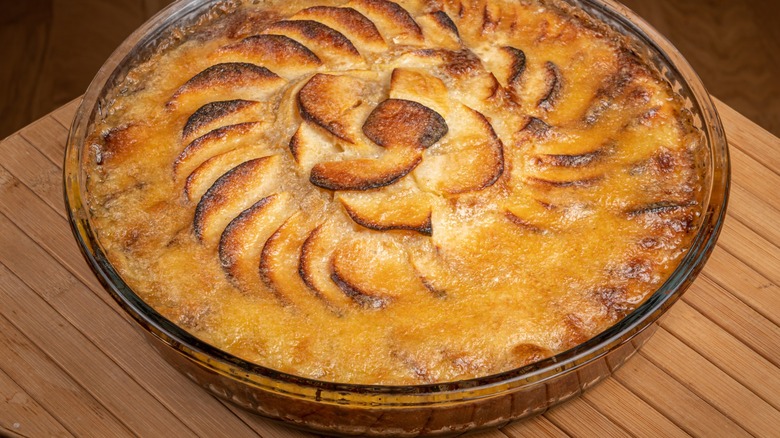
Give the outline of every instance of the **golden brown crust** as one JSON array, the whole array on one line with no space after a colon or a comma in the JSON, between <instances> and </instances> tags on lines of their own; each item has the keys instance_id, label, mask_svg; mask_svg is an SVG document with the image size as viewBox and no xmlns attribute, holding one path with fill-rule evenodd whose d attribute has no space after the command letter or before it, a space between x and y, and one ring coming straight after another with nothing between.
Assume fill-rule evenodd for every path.
<instances>
[{"instance_id":1,"label":"golden brown crust","mask_svg":"<svg viewBox=\"0 0 780 438\"><path fill-rule=\"evenodd\" d=\"M247 161L230 170L218 179L203 196L195 209L193 221L193 227L195 234L200 241L205 243L218 241L219 237L223 234L226 226L236 217L246 209L252 207L272 185L276 184L275 180L279 170L279 156L269 156Z\"/></svg>"},{"instance_id":2,"label":"golden brown crust","mask_svg":"<svg viewBox=\"0 0 780 438\"><path fill-rule=\"evenodd\" d=\"M344 7L313 6L302 10L293 16L293 18L310 18L326 25L354 39L358 39L362 43L366 45L372 45L380 47L385 47L384 40L373 22L352 8Z\"/></svg>"},{"instance_id":3,"label":"golden brown crust","mask_svg":"<svg viewBox=\"0 0 780 438\"><path fill-rule=\"evenodd\" d=\"M393 28L395 33L403 35L405 34L416 40L420 40L423 38L422 31L419 26L406 9L394 2L385 0L353 0L349 4L356 9L362 12L367 16L386 29Z\"/></svg>"},{"instance_id":4,"label":"golden brown crust","mask_svg":"<svg viewBox=\"0 0 780 438\"><path fill-rule=\"evenodd\" d=\"M205 158L216 155L216 153L230 150L236 142L241 140L247 134L260 125L258 122L247 122L243 123L223 126L213 130L197 138L188 144L179 154L174 161L173 166L174 173L177 175L183 174L205 160Z\"/></svg>"},{"instance_id":5,"label":"golden brown crust","mask_svg":"<svg viewBox=\"0 0 780 438\"><path fill-rule=\"evenodd\" d=\"M358 159L342 161L334 161L319 163L312 168L310 176L311 183L322 188L335 191L346 190L359 190L364 191L386 186L393 184L413 170L422 160L421 154L417 151L404 148L391 148L376 159Z\"/></svg>"},{"instance_id":6,"label":"golden brown crust","mask_svg":"<svg viewBox=\"0 0 780 438\"><path fill-rule=\"evenodd\" d=\"M359 105L359 100L364 84L358 79L349 76L337 75L316 74L302 87L298 94L297 102L301 117L305 120L313 123L337 137L350 143L356 143L354 128L351 123L353 118L348 115Z\"/></svg>"},{"instance_id":7,"label":"golden brown crust","mask_svg":"<svg viewBox=\"0 0 780 438\"><path fill-rule=\"evenodd\" d=\"M671 88L609 29L555 0L514 2L502 0L304 0L292 3L273 0L262 5L239 1L235 14L214 15L203 29L164 49L130 75L138 86L120 96L95 128L89 175L90 205L101 242L130 285L153 306L205 340L259 364L302 376L349 383L402 384L441 382L482 376L529 364L586 341L633 310L668 277L685 252L700 220L704 163L698 161L700 140Z\"/></svg>"},{"instance_id":8,"label":"golden brown crust","mask_svg":"<svg viewBox=\"0 0 780 438\"><path fill-rule=\"evenodd\" d=\"M226 93L242 87L273 87L281 84L282 80L279 76L264 67L248 63L229 62L231 63L222 63L209 67L196 75L181 86L173 95L167 104L168 108L172 109L182 105L182 101L193 100L200 98L206 100L211 99L220 92Z\"/></svg>"},{"instance_id":9,"label":"golden brown crust","mask_svg":"<svg viewBox=\"0 0 780 438\"><path fill-rule=\"evenodd\" d=\"M257 105L257 102L239 99L234 100L211 102L201 107L189 117L183 129L182 136L183 141L192 140L197 137L197 133L201 131L210 132L209 126L213 126L217 128L226 124L216 125L229 116L235 114L253 106Z\"/></svg>"},{"instance_id":10,"label":"golden brown crust","mask_svg":"<svg viewBox=\"0 0 780 438\"><path fill-rule=\"evenodd\" d=\"M361 55L351 41L339 32L321 23L311 20L296 20L292 21L279 21L268 27L264 32L273 35L283 35L288 36L306 46L316 47L313 52L323 54L322 57L331 58L339 58L346 59L357 62L361 59Z\"/></svg>"}]
</instances>

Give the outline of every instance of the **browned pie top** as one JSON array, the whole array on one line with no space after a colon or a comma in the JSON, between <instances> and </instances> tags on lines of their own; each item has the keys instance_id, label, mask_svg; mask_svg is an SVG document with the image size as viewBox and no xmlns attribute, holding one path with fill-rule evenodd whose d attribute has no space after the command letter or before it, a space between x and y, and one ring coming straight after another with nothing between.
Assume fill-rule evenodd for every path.
<instances>
[{"instance_id":1,"label":"browned pie top","mask_svg":"<svg viewBox=\"0 0 780 438\"><path fill-rule=\"evenodd\" d=\"M302 1L226 2L192 28L180 30L151 57L129 73L91 137L87 162L89 205L98 238L125 281L159 312L206 341L247 360L285 372L328 381L380 384L430 383L483 376L521 366L575 346L614 324L659 287L680 261L700 220L703 181L702 142L671 88L610 30L556 1L446 0L306 0Z\"/></svg>"}]
</instances>

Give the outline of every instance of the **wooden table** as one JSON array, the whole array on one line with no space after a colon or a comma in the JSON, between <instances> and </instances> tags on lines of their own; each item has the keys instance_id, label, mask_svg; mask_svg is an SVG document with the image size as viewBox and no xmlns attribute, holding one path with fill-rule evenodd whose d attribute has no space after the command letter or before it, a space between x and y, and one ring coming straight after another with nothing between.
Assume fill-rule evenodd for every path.
<instances>
[{"instance_id":1,"label":"wooden table","mask_svg":"<svg viewBox=\"0 0 780 438\"><path fill-rule=\"evenodd\" d=\"M67 132L78 102L74 101L0 142L0 435L37 436L241 436L290 437L307 435L251 415L213 398L165 363L144 340L140 333L101 287L83 259L70 232L63 203L61 168ZM701 276L669 313L649 343L616 374L579 397L537 417L478 435L486 437L591 436L780 436L780 140L721 103L717 103L731 146L733 181L728 217L717 247Z\"/></svg>"}]
</instances>

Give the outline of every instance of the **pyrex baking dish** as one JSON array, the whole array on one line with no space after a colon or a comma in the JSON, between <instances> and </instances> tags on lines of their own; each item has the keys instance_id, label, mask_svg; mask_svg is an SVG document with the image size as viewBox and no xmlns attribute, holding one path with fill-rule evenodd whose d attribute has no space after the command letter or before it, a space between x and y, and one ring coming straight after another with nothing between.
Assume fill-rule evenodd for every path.
<instances>
[{"instance_id":1,"label":"pyrex baking dish","mask_svg":"<svg viewBox=\"0 0 780 438\"><path fill-rule=\"evenodd\" d=\"M725 215L730 171L727 146L720 121L710 98L694 71L672 45L640 18L618 3L608 0L568 0L573 4L627 36L637 52L654 65L683 98L697 128L701 130L707 147L709 171L705 183L705 213L688 253L666 282L641 305L611 328L574 348L530 365L482 378L428 385L382 386L343 384L313 380L283 373L248 362L203 342L162 316L147 304L125 283L107 258L93 230L87 205L82 162L89 132L108 104L107 100L129 70L156 49L176 29L195 21L218 1L182 0L172 5L141 27L122 44L100 70L88 90L74 120L68 141L64 169L66 203L73 232L87 261L97 277L126 312L135 319L150 342L170 363L210 392L258 414L296 426L325 433L361 435L398 435L405 436L455 434L480 428L500 426L510 421L538 414L556 404L576 396L610 374L635 352L654 331L656 322L684 292L699 272L714 247Z\"/></svg>"}]
</instances>

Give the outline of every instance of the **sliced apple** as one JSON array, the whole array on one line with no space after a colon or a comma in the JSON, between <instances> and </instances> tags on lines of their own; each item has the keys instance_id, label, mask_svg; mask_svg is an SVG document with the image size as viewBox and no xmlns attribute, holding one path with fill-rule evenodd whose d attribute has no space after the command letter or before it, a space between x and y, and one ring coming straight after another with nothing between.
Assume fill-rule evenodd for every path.
<instances>
[{"instance_id":1,"label":"sliced apple","mask_svg":"<svg viewBox=\"0 0 780 438\"><path fill-rule=\"evenodd\" d=\"M414 101L426 106L445 117L449 114L450 102L448 94L448 89L442 80L422 70L403 68L396 68L392 71L389 95L391 99L398 99Z\"/></svg>"},{"instance_id":2,"label":"sliced apple","mask_svg":"<svg viewBox=\"0 0 780 438\"><path fill-rule=\"evenodd\" d=\"M391 357L398 362L399 372L407 372L407 379L414 379L410 382L418 384L430 384L435 382L442 377L438 367L442 352L440 348L436 348L431 351L420 351L419 345L425 345L424 341L418 330L410 330L395 330L389 338L389 342L391 351Z\"/></svg>"},{"instance_id":3,"label":"sliced apple","mask_svg":"<svg viewBox=\"0 0 780 438\"><path fill-rule=\"evenodd\" d=\"M563 80L559 69L552 61L547 61L544 66L546 91L538 102L537 107L546 111L550 111L554 106L557 100L559 99L563 85Z\"/></svg>"},{"instance_id":4,"label":"sliced apple","mask_svg":"<svg viewBox=\"0 0 780 438\"><path fill-rule=\"evenodd\" d=\"M282 20L272 24L264 30L262 34L283 35L295 40L308 48L327 64L331 66L362 64L364 60L350 40L341 33L321 23L311 20Z\"/></svg>"},{"instance_id":5,"label":"sliced apple","mask_svg":"<svg viewBox=\"0 0 780 438\"><path fill-rule=\"evenodd\" d=\"M414 69L435 69L448 61L452 52L451 50L435 49L417 49L403 52L393 59L389 61L387 65L391 67Z\"/></svg>"},{"instance_id":6,"label":"sliced apple","mask_svg":"<svg viewBox=\"0 0 780 438\"><path fill-rule=\"evenodd\" d=\"M265 66L287 79L291 79L312 71L322 64L320 58L308 48L295 40L283 35L254 35L219 49L217 54L220 59L228 59L232 61L247 62Z\"/></svg>"},{"instance_id":7,"label":"sliced apple","mask_svg":"<svg viewBox=\"0 0 780 438\"><path fill-rule=\"evenodd\" d=\"M520 134L530 134L527 138L520 140L528 143L529 147L524 149L524 153L541 157L544 162L539 164L558 165L566 167L577 167L564 165L568 164L575 165L583 165L593 163L605 154L609 154L614 148L615 141L611 139L605 142L603 137L590 135L588 130L582 131L578 129L562 128L554 128L539 119L532 118Z\"/></svg>"},{"instance_id":8,"label":"sliced apple","mask_svg":"<svg viewBox=\"0 0 780 438\"><path fill-rule=\"evenodd\" d=\"M652 229L656 235L655 244L664 247L670 247L676 245L683 234L692 230L699 221L698 203L694 200L686 200L685 194L674 193L676 194L667 194L665 199L631 207L625 210L626 216L631 219L641 221L646 229Z\"/></svg>"},{"instance_id":9,"label":"sliced apple","mask_svg":"<svg viewBox=\"0 0 780 438\"><path fill-rule=\"evenodd\" d=\"M330 307L344 312L353 307L355 302L342 291L331 279L331 260L336 247L344 240L346 231L331 222L326 222L314 229L306 237L301 247L298 268L298 274L306 286L311 290L313 294L326 303Z\"/></svg>"},{"instance_id":10,"label":"sliced apple","mask_svg":"<svg viewBox=\"0 0 780 438\"><path fill-rule=\"evenodd\" d=\"M257 148L251 147L242 147L228 151L210 158L205 161L189 174L185 182L184 190L187 197L191 202L195 202L200 199L219 177L223 175L231 169L250 159L271 155L270 150L262 148Z\"/></svg>"},{"instance_id":11,"label":"sliced apple","mask_svg":"<svg viewBox=\"0 0 780 438\"><path fill-rule=\"evenodd\" d=\"M438 113L416 102L397 99L388 99L379 104L370 114L363 126L363 133L376 144L386 149L377 159L357 159L319 163L312 168L310 181L317 186L332 190L366 190L390 185L410 172L420 162L422 150L436 143L447 131L447 125Z\"/></svg>"},{"instance_id":12,"label":"sliced apple","mask_svg":"<svg viewBox=\"0 0 780 438\"><path fill-rule=\"evenodd\" d=\"M382 231L387 230L410 230L426 235L432 235L431 208L431 195L420 191L411 181L403 180L395 184L379 189L364 191L349 191L339 192L338 197L348 215L353 221L366 228Z\"/></svg>"},{"instance_id":13,"label":"sliced apple","mask_svg":"<svg viewBox=\"0 0 780 438\"><path fill-rule=\"evenodd\" d=\"M517 368L537 362L548 357L553 356L553 351L533 343L519 343L514 346L506 354L504 365L499 369L510 369Z\"/></svg>"},{"instance_id":14,"label":"sliced apple","mask_svg":"<svg viewBox=\"0 0 780 438\"><path fill-rule=\"evenodd\" d=\"M526 57L524 52L517 48L510 46L502 46L485 45L475 48L475 53L477 53L486 67L496 78L502 86L511 90L517 94L519 86L524 76L526 69Z\"/></svg>"},{"instance_id":15,"label":"sliced apple","mask_svg":"<svg viewBox=\"0 0 780 438\"><path fill-rule=\"evenodd\" d=\"M324 299L324 296L305 284L299 272L300 254L301 248L315 226L303 211L299 211L286 220L267 240L262 248L259 264L259 275L265 286L272 290L282 301L305 311L310 307L324 306L337 315L343 314L343 309L339 309L336 305Z\"/></svg>"},{"instance_id":16,"label":"sliced apple","mask_svg":"<svg viewBox=\"0 0 780 438\"><path fill-rule=\"evenodd\" d=\"M398 4L387 0L352 0L345 6L352 7L370 19L376 26L386 41L391 41L396 44L418 44L424 42L424 37L421 29L409 13L402 7Z\"/></svg>"},{"instance_id":17,"label":"sliced apple","mask_svg":"<svg viewBox=\"0 0 780 438\"><path fill-rule=\"evenodd\" d=\"M652 274L656 269L649 260L633 259L632 260L614 270L613 276L617 278L617 283L622 285L613 285L605 284L593 290L589 291L590 300L600 308L604 315L614 321L621 319L634 308L633 302L634 302L631 291L632 287L624 285L627 283L644 282L650 282L653 276Z\"/></svg>"},{"instance_id":18,"label":"sliced apple","mask_svg":"<svg viewBox=\"0 0 780 438\"><path fill-rule=\"evenodd\" d=\"M314 20L321 23L343 34L353 42L357 44L358 48L367 51L374 52L386 50L387 46L385 42L374 23L365 16L353 8L345 7L315 6L301 10L290 18L293 20L304 19Z\"/></svg>"},{"instance_id":19,"label":"sliced apple","mask_svg":"<svg viewBox=\"0 0 780 438\"><path fill-rule=\"evenodd\" d=\"M352 76L317 74L310 79L300 90L298 94L298 106L302 118L317 125L331 134L353 145L357 140L357 125L355 117L366 110L361 108L364 104L361 98L366 82Z\"/></svg>"},{"instance_id":20,"label":"sliced apple","mask_svg":"<svg viewBox=\"0 0 780 438\"><path fill-rule=\"evenodd\" d=\"M256 121L260 115L256 111L260 102L237 99L235 100L210 102L200 108L189 117L183 129L182 136L182 142L187 143L209 132L222 126L232 125Z\"/></svg>"},{"instance_id":21,"label":"sliced apple","mask_svg":"<svg viewBox=\"0 0 780 438\"><path fill-rule=\"evenodd\" d=\"M531 184L542 187L551 188L588 188L596 185L604 178L600 175L595 176L564 179L555 179L548 177L544 178L540 177L529 177L525 180Z\"/></svg>"},{"instance_id":22,"label":"sliced apple","mask_svg":"<svg viewBox=\"0 0 780 438\"><path fill-rule=\"evenodd\" d=\"M536 178L536 182L545 183L561 187L584 187L603 179L608 169L604 166L608 164L603 158L614 153L613 142L599 144L588 141L575 145L572 151L566 151L562 144L571 144L569 140L565 138L567 134L559 131L556 135L551 135L544 141L531 141L522 157L515 157L515 163L519 168L524 163L524 176ZM589 146L596 149L586 150Z\"/></svg>"},{"instance_id":23,"label":"sliced apple","mask_svg":"<svg viewBox=\"0 0 780 438\"><path fill-rule=\"evenodd\" d=\"M592 337L594 329L592 320L583 318L579 315L575 313L567 313L562 319L559 325L563 332L560 341L559 341L563 348L568 349L583 343Z\"/></svg>"},{"instance_id":24,"label":"sliced apple","mask_svg":"<svg viewBox=\"0 0 780 438\"><path fill-rule=\"evenodd\" d=\"M338 246L332 256L332 279L343 292L347 296L364 308L371 309L382 309L403 296L429 295L429 291L424 286L409 262L407 252L394 240L373 235L353 239Z\"/></svg>"},{"instance_id":25,"label":"sliced apple","mask_svg":"<svg viewBox=\"0 0 780 438\"><path fill-rule=\"evenodd\" d=\"M456 25L445 12L440 10L417 17L417 23L421 28L426 39L432 46L439 47L451 50L456 50L461 47L459 33Z\"/></svg>"},{"instance_id":26,"label":"sliced apple","mask_svg":"<svg viewBox=\"0 0 780 438\"><path fill-rule=\"evenodd\" d=\"M443 29L445 29L453 34L459 38L459 32L457 27L450 17L447 14L447 13L441 10L439 10L426 15L426 17L430 17Z\"/></svg>"},{"instance_id":27,"label":"sliced apple","mask_svg":"<svg viewBox=\"0 0 780 438\"><path fill-rule=\"evenodd\" d=\"M630 74L626 71L621 72L620 61L621 55L616 54L615 48L608 44L588 44L570 55L569 61L563 61L562 65L566 65L565 70L559 71L559 80L566 80L560 83L565 85L565 93L560 92L554 106L556 111L550 117L558 126L583 121L588 124L593 124L600 116L606 110L614 103L618 102L619 96L630 82Z\"/></svg>"},{"instance_id":28,"label":"sliced apple","mask_svg":"<svg viewBox=\"0 0 780 438\"><path fill-rule=\"evenodd\" d=\"M482 108L486 102L492 99L501 88L501 85L494 75L486 69L481 60L475 53L467 49L458 50L440 50L443 62L438 68L446 76L453 78L448 84L453 95L457 95L460 102L473 108Z\"/></svg>"},{"instance_id":29,"label":"sliced apple","mask_svg":"<svg viewBox=\"0 0 780 438\"><path fill-rule=\"evenodd\" d=\"M552 132L553 128L543 120L535 117L529 117L527 122L521 130L523 133L527 133L539 139L544 139L548 137Z\"/></svg>"},{"instance_id":30,"label":"sliced apple","mask_svg":"<svg viewBox=\"0 0 780 438\"><path fill-rule=\"evenodd\" d=\"M247 63L221 63L210 67L193 77L178 89L166 105L167 109L174 109L183 113L192 113L208 102L230 100L238 98L260 101L265 100L270 93L279 89L286 84L285 80L264 67Z\"/></svg>"},{"instance_id":31,"label":"sliced apple","mask_svg":"<svg viewBox=\"0 0 780 438\"><path fill-rule=\"evenodd\" d=\"M634 217L644 215L658 215L683 209L697 205L696 201L681 202L677 201L663 200L665 201L658 201L642 205L632 207L626 210L626 215L629 217Z\"/></svg>"},{"instance_id":32,"label":"sliced apple","mask_svg":"<svg viewBox=\"0 0 780 438\"><path fill-rule=\"evenodd\" d=\"M275 191L279 184L278 177L281 171L281 158L277 154L247 161L232 169L218 179L214 183L202 197L196 208L193 224L196 235L203 244L216 244L225 228L236 216L259 200Z\"/></svg>"},{"instance_id":33,"label":"sliced apple","mask_svg":"<svg viewBox=\"0 0 780 438\"><path fill-rule=\"evenodd\" d=\"M299 125L295 133L290 140L289 147L291 153L296 162L300 165L304 172L308 173L315 164L320 162L327 161L337 154L339 150L331 139L327 138L322 132L314 127L311 123L305 121Z\"/></svg>"},{"instance_id":34,"label":"sliced apple","mask_svg":"<svg viewBox=\"0 0 780 438\"><path fill-rule=\"evenodd\" d=\"M439 49L421 49L408 51L393 59L390 65L397 68L416 70L427 70L450 79L447 83L449 93L463 103L474 108L481 108L488 101L494 97L500 88L500 83L496 80L495 76L484 68L480 59L471 50L463 49L452 50L437 48ZM412 91L411 100L423 102L425 96L421 93L417 94L419 100Z\"/></svg>"},{"instance_id":35,"label":"sliced apple","mask_svg":"<svg viewBox=\"0 0 780 438\"><path fill-rule=\"evenodd\" d=\"M507 210L505 213L506 218L512 223L523 229L536 233L540 233L544 231L544 228L534 224L531 220L527 219L511 210Z\"/></svg>"},{"instance_id":36,"label":"sliced apple","mask_svg":"<svg viewBox=\"0 0 780 438\"><path fill-rule=\"evenodd\" d=\"M619 99L632 79L630 75L626 75L621 70L623 69L619 69L616 73L607 77L593 96L584 114L583 121L589 125L595 124L601 118L604 113L609 112L610 107L623 107L623 105L617 103L624 99Z\"/></svg>"},{"instance_id":37,"label":"sliced apple","mask_svg":"<svg viewBox=\"0 0 780 438\"><path fill-rule=\"evenodd\" d=\"M460 104L458 110L452 113L451 118L459 121L457 130L438 146L425 151L423 161L414 171L414 178L422 189L436 193L452 195L489 188L504 171L503 146L487 119L480 113Z\"/></svg>"},{"instance_id":38,"label":"sliced apple","mask_svg":"<svg viewBox=\"0 0 780 438\"><path fill-rule=\"evenodd\" d=\"M540 202L529 194L527 190L522 189L507 197L507 201L502 206L506 219L515 225L526 231L534 233L543 233L557 229L556 223L561 218L560 208L544 203Z\"/></svg>"},{"instance_id":39,"label":"sliced apple","mask_svg":"<svg viewBox=\"0 0 780 438\"><path fill-rule=\"evenodd\" d=\"M509 46L503 46L501 49L508 61L504 77L505 77L505 82L507 86L514 86L521 80L526 67L526 58L525 54L522 50Z\"/></svg>"},{"instance_id":40,"label":"sliced apple","mask_svg":"<svg viewBox=\"0 0 780 438\"><path fill-rule=\"evenodd\" d=\"M422 283L434 297L442 299L447 297L455 279L451 269L440 255L438 249L431 241L425 243L422 249L411 253L410 261L418 277Z\"/></svg>"},{"instance_id":41,"label":"sliced apple","mask_svg":"<svg viewBox=\"0 0 780 438\"><path fill-rule=\"evenodd\" d=\"M242 212L229 223L221 235L219 246L219 255L222 267L232 281L238 288L246 293L254 293L264 290L258 270L263 246L269 238L293 212L290 201L292 196L286 191L263 198Z\"/></svg>"},{"instance_id":42,"label":"sliced apple","mask_svg":"<svg viewBox=\"0 0 780 438\"><path fill-rule=\"evenodd\" d=\"M216 129L194 140L186 146L174 161L173 167L175 178L181 178L190 173L208 159L215 156L240 147L256 138L261 133L263 124L258 122L252 122L226 126Z\"/></svg>"},{"instance_id":43,"label":"sliced apple","mask_svg":"<svg viewBox=\"0 0 780 438\"><path fill-rule=\"evenodd\" d=\"M652 90L653 86L649 79L640 74L635 76L631 75L625 77L618 73L602 83L602 87L595 91L595 95L591 100L584 112L582 119L587 125L592 126L596 129L609 129L618 130L630 125L632 120L641 120L652 115L653 110L656 106L651 97L655 94Z\"/></svg>"},{"instance_id":44,"label":"sliced apple","mask_svg":"<svg viewBox=\"0 0 780 438\"><path fill-rule=\"evenodd\" d=\"M368 190L386 186L394 183L414 169L421 161L420 151L398 147L389 149L376 159L357 159L319 163L312 167L310 175L311 184L330 190Z\"/></svg>"},{"instance_id":45,"label":"sliced apple","mask_svg":"<svg viewBox=\"0 0 780 438\"><path fill-rule=\"evenodd\" d=\"M601 148L593 151L577 154L542 154L536 157L535 158L538 164L545 166L562 167L575 168L588 166L597 162L607 154L607 148Z\"/></svg>"},{"instance_id":46,"label":"sliced apple","mask_svg":"<svg viewBox=\"0 0 780 438\"><path fill-rule=\"evenodd\" d=\"M443 117L431 109L417 102L400 99L388 99L379 104L371 113L363 125L363 133L371 140L377 144L387 148L400 147L421 150L429 147L441 139L448 131L448 127Z\"/></svg>"},{"instance_id":47,"label":"sliced apple","mask_svg":"<svg viewBox=\"0 0 780 438\"><path fill-rule=\"evenodd\" d=\"M305 76L297 80L292 81L289 86L285 89L280 98L278 106L274 112L275 121L273 126L278 132L278 138L290 138L295 132L302 121L300 112L299 95L300 91L308 82L312 78L309 76ZM326 132L322 127L312 123L314 129Z\"/></svg>"}]
</instances>

